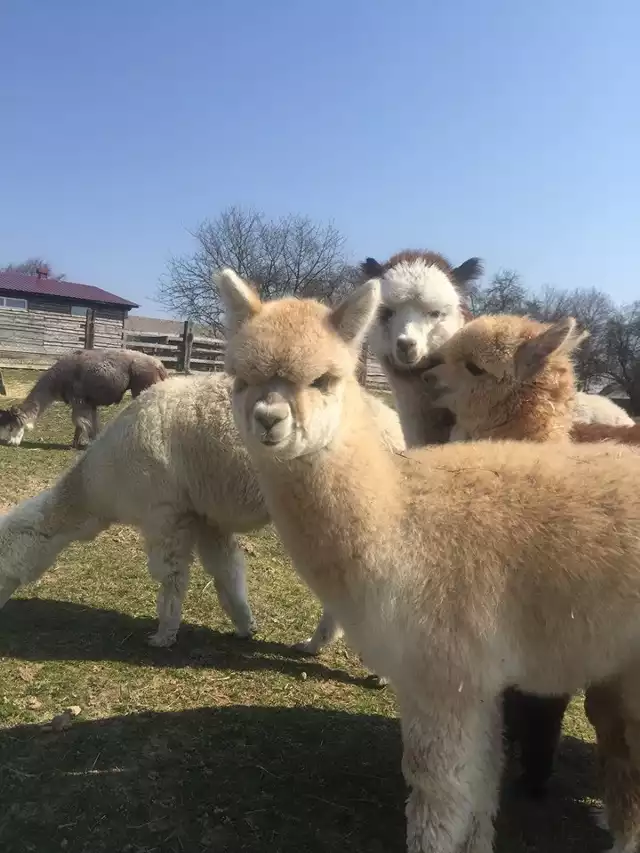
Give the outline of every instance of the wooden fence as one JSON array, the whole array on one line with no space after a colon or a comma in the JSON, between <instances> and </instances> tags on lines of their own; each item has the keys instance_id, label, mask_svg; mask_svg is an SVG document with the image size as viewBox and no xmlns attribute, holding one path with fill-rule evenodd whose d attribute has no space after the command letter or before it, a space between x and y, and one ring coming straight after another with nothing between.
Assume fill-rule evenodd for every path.
<instances>
[{"instance_id":1,"label":"wooden fence","mask_svg":"<svg viewBox=\"0 0 640 853\"><path fill-rule=\"evenodd\" d=\"M167 334L124 330L123 345L128 348L159 357L169 370L187 373L205 371L224 371L224 355L226 342L222 339L194 336L190 322L185 321L182 334ZM389 390L389 386L380 365L365 348L362 355L359 376L361 383L374 390Z\"/></svg>"}]
</instances>

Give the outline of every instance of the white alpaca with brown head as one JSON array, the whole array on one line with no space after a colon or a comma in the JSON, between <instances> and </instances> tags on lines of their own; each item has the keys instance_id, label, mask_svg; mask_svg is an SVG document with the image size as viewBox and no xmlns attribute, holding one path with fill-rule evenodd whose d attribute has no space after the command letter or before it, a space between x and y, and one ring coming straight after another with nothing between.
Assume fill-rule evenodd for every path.
<instances>
[{"instance_id":1,"label":"white alpaca with brown head","mask_svg":"<svg viewBox=\"0 0 640 853\"><path fill-rule=\"evenodd\" d=\"M312 301L285 300L264 304L231 271L220 276L220 290L236 331L227 349L227 366L234 379L233 403L235 420L251 456L270 513L298 571L341 622L348 639L376 671L389 677L398 695L404 739L403 773L412 789L407 808L408 853L490 853L499 782L502 690L513 685L538 694L568 693L607 678L619 699L631 753L640 769L640 507L640 457L627 449L599 446L498 442L450 444L407 454L389 454L381 444L355 378L358 348L379 305L379 283L367 283L333 311Z\"/></svg>"}]
</instances>

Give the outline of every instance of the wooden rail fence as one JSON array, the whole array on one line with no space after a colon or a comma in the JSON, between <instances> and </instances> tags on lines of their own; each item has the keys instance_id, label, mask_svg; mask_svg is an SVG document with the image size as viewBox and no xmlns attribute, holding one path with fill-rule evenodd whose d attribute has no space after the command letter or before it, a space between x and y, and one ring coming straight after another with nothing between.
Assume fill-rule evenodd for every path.
<instances>
[{"instance_id":1,"label":"wooden rail fence","mask_svg":"<svg viewBox=\"0 0 640 853\"><path fill-rule=\"evenodd\" d=\"M122 344L127 348L143 352L158 357L169 370L186 373L206 371L223 371L226 342L222 339L194 335L189 321L185 321L182 334L166 334L125 330ZM380 365L365 348L362 354L359 375L360 383L374 390L389 390L389 386Z\"/></svg>"},{"instance_id":2,"label":"wooden rail fence","mask_svg":"<svg viewBox=\"0 0 640 853\"><path fill-rule=\"evenodd\" d=\"M63 353L78 349L113 348L120 346L152 355L160 359L168 370L181 373L223 371L226 342L220 338L194 335L191 321L184 321L182 333L174 334L150 332L107 327L103 318L96 316L95 310L89 309L86 317L67 317L56 326L56 339L44 352L30 346L30 342L18 337L22 332L14 320L13 328L16 339L0 347L0 367L46 368L55 362ZM361 355L359 381L371 390L389 391L389 386L380 365L365 346Z\"/></svg>"}]
</instances>

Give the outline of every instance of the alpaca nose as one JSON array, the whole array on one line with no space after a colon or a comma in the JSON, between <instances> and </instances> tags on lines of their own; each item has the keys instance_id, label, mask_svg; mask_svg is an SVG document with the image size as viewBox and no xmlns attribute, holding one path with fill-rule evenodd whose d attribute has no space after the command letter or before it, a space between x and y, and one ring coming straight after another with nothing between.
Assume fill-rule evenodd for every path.
<instances>
[{"instance_id":1,"label":"alpaca nose","mask_svg":"<svg viewBox=\"0 0 640 853\"><path fill-rule=\"evenodd\" d=\"M396 346L397 353L400 360L409 363L416 360L417 352L417 342L411 338L404 336L402 336L397 339Z\"/></svg>"},{"instance_id":2,"label":"alpaca nose","mask_svg":"<svg viewBox=\"0 0 640 853\"><path fill-rule=\"evenodd\" d=\"M286 403L268 403L260 401L255 405L254 416L256 420L267 432L287 418L289 409Z\"/></svg>"}]
</instances>

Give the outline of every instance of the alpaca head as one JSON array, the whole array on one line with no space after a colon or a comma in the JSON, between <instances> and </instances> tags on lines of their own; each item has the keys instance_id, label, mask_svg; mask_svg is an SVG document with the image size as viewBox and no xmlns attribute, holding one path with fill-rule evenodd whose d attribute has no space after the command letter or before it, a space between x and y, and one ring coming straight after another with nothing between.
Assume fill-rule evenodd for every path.
<instances>
[{"instance_id":1,"label":"alpaca head","mask_svg":"<svg viewBox=\"0 0 640 853\"><path fill-rule=\"evenodd\" d=\"M369 336L370 343L375 355L396 370L405 370L414 368L458 330L468 317L464 304L464 290L467 285L482 274L482 262L477 258L471 258L455 269L441 256L434 252L404 251L395 255L382 265L370 257L360 267L367 278L380 280L381 306Z\"/></svg>"},{"instance_id":2,"label":"alpaca head","mask_svg":"<svg viewBox=\"0 0 640 853\"><path fill-rule=\"evenodd\" d=\"M257 455L291 459L318 451L330 444L340 427L345 389L349 383L356 384L355 373L361 344L379 304L378 283L366 283L353 292L337 307L330 309L313 300L285 299L263 303L249 286L228 268L218 275L218 286L226 311L227 326L231 335L226 352L226 369L234 377L233 396L234 417L243 440L251 452Z\"/></svg>"},{"instance_id":3,"label":"alpaca head","mask_svg":"<svg viewBox=\"0 0 640 853\"><path fill-rule=\"evenodd\" d=\"M574 377L570 354L588 334L578 331L574 318L566 318L553 324L544 324L520 316L500 315L481 317L468 323L433 355L423 378L430 383L437 379L439 393L437 404L450 409L461 424L472 424L479 430L516 416L518 404L526 400L535 400L538 392L544 388L548 400L568 404L574 396Z\"/></svg>"},{"instance_id":4,"label":"alpaca head","mask_svg":"<svg viewBox=\"0 0 640 853\"><path fill-rule=\"evenodd\" d=\"M6 410L0 411L0 440L16 446L20 444L24 435L25 428L29 427L23 412L17 406L13 406Z\"/></svg>"}]
</instances>

